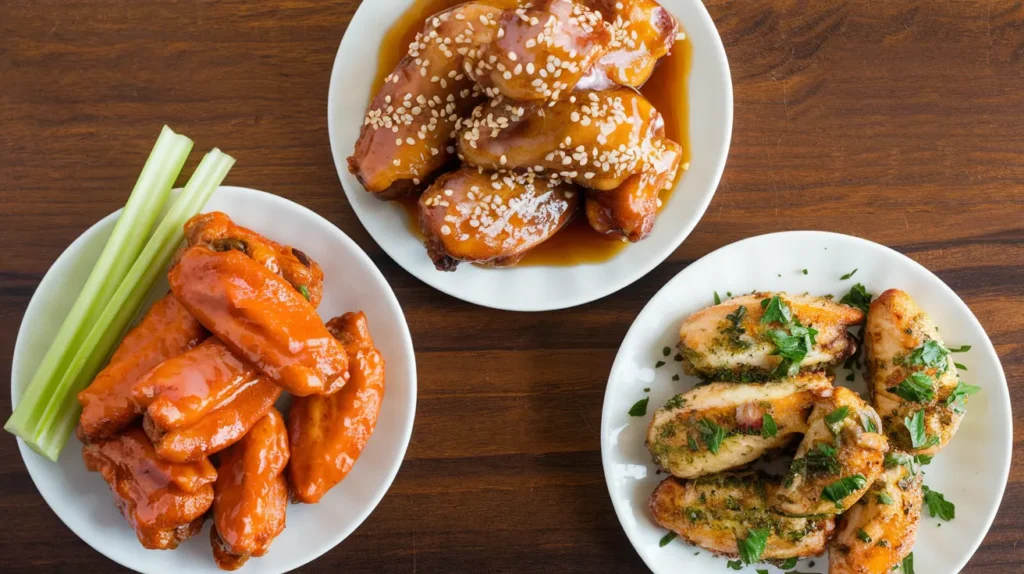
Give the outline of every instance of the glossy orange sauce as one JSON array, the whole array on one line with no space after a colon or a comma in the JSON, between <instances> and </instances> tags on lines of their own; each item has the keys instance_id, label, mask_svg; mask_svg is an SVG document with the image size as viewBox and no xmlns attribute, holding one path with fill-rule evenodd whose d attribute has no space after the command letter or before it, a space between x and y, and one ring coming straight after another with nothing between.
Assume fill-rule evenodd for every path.
<instances>
[{"instance_id":1,"label":"glossy orange sauce","mask_svg":"<svg viewBox=\"0 0 1024 574\"><path fill-rule=\"evenodd\" d=\"M671 54L661 59L654 73L640 91L664 117L666 125L666 135L683 146L683 164L689 163L691 151L688 121L688 80L692 66L693 47L688 38L677 43ZM591 229L582 210L571 222L550 239L533 249L520 261L519 266L532 265L566 266L606 261L622 251L627 243L618 238L600 234ZM467 1L463 0L416 0L407 12L403 14L389 30L382 41L378 56L378 71L371 90L370 99L378 91L387 77L406 53L409 45L421 29L427 17ZM416 197L405 197L396 201L407 211L410 230L420 238L417 201ZM515 7L517 0L479 0L483 3L503 7ZM660 197L665 204L675 189L675 184L671 189L662 191ZM683 176L684 170L680 168L676 182Z\"/></svg>"}]
</instances>

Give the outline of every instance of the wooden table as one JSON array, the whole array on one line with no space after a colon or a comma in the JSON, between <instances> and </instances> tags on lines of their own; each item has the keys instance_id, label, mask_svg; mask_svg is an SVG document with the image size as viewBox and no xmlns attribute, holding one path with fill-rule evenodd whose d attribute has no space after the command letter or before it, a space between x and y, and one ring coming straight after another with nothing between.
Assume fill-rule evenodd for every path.
<instances>
[{"instance_id":1,"label":"wooden table","mask_svg":"<svg viewBox=\"0 0 1024 574\"><path fill-rule=\"evenodd\" d=\"M344 198L331 157L326 125L327 87L336 49L358 1L186 2L3 0L0 4L0 372L8 373L20 317L48 267L75 236L124 202L162 122L195 138L198 149L217 145L239 159L228 182L272 191L317 211L354 238L384 272L406 311L418 354L420 390L415 432L399 476L378 509L346 542L306 568L309 572L619 572L645 569L615 520L602 473L598 431L605 381L618 345L642 305L673 275L711 250L752 235L789 229L820 229L858 235L893 247L927 266L959 293L986 327L1003 361L1016 408L1018 440L1024 431L1024 210L1024 6L1014 0L707 1L728 50L735 87L735 133L726 173L704 220L667 262L626 290L581 308L541 314L517 314L474 307L430 289L401 269L369 238ZM9 434L0 438L0 569L9 572L112 572L117 567L71 534L37 494ZM1018 573L1024 560L1024 470L1019 443L1002 511L966 572ZM0 393L0 413L10 413L7 391Z\"/></svg>"}]
</instances>

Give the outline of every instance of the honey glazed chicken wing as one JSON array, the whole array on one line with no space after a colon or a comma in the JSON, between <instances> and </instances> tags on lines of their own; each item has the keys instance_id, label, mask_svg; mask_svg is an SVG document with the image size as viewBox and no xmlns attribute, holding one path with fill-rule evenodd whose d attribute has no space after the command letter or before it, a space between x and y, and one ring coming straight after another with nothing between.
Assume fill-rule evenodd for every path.
<instances>
[{"instance_id":1,"label":"honey glazed chicken wing","mask_svg":"<svg viewBox=\"0 0 1024 574\"><path fill-rule=\"evenodd\" d=\"M213 516L214 524L210 534L211 545L216 562L222 570L237 570L252 556L263 556L268 550L271 543L284 529L289 490L283 473L290 457L287 431L281 413L271 408L240 441L221 453L217 479L214 489Z\"/></svg>"},{"instance_id":2,"label":"honey glazed chicken wing","mask_svg":"<svg viewBox=\"0 0 1024 574\"><path fill-rule=\"evenodd\" d=\"M575 212L579 202L579 194L572 185L531 173L491 172L465 167L441 177L419 198L419 221L430 257L439 270L453 270L460 260L499 267L514 265L531 249L549 238L566 224Z\"/></svg>"},{"instance_id":3,"label":"honey glazed chicken wing","mask_svg":"<svg viewBox=\"0 0 1024 574\"><path fill-rule=\"evenodd\" d=\"M132 427L119 434L83 446L83 459L87 469L100 473L111 488L117 507L135 530L141 544L148 549L173 549L183 540L199 532L206 513L215 498L212 484L217 478L217 472L207 459L183 464L167 462L157 456L151 443L141 429Z\"/></svg>"},{"instance_id":4,"label":"honey glazed chicken wing","mask_svg":"<svg viewBox=\"0 0 1024 574\"><path fill-rule=\"evenodd\" d=\"M328 322L328 330L343 343L350 358L351 380L341 391L330 396L295 397L290 408L288 428L292 451L288 472L294 498L302 503L316 503L332 488L346 477L360 455L374 429L383 399L385 379L385 361L373 343L366 317L362 312L345 314Z\"/></svg>"},{"instance_id":5,"label":"honey glazed chicken wing","mask_svg":"<svg viewBox=\"0 0 1024 574\"><path fill-rule=\"evenodd\" d=\"M500 16L499 27L493 40L481 46L477 58L466 62L466 69L490 97L503 96L516 100L557 100L568 96L572 89L607 50L612 40L611 29L601 16L577 0L540 0L532 5L506 11Z\"/></svg>"},{"instance_id":6,"label":"honey glazed chicken wing","mask_svg":"<svg viewBox=\"0 0 1024 574\"><path fill-rule=\"evenodd\" d=\"M474 108L472 115L461 123L458 139L459 155L465 162L486 169L535 170L571 180L587 188L604 191L613 191L632 176L662 165L666 148L663 118L645 97L632 89L619 88L601 92L590 91L576 92L567 99L550 105L535 102L519 103L497 98Z\"/></svg>"},{"instance_id":7,"label":"honey glazed chicken wing","mask_svg":"<svg viewBox=\"0 0 1024 574\"><path fill-rule=\"evenodd\" d=\"M670 52L679 36L679 25L676 19L655 0L587 0L588 4L602 15L611 25L612 39L607 50L578 85L576 89L606 89L616 84L639 88L650 78L659 59Z\"/></svg>"},{"instance_id":8,"label":"honey glazed chicken wing","mask_svg":"<svg viewBox=\"0 0 1024 574\"><path fill-rule=\"evenodd\" d=\"M456 122L482 100L482 95L471 78L466 75L467 58L475 58L477 49L494 39L502 9L478 3L466 3L431 17L409 47L408 53L389 76L369 106L352 156L347 159L349 171L357 177L367 191L382 199L390 199L415 191L449 161L453 154L454 129Z\"/></svg>"},{"instance_id":9,"label":"honey glazed chicken wing","mask_svg":"<svg viewBox=\"0 0 1024 574\"><path fill-rule=\"evenodd\" d=\"M83 442L107 437L127 426L139 416L140 408L133 399L132 389L138 379L153 367L165 360L186 352L206 337L209 333L177 301L172 295L168 294L153 305L138 324L127 333L105 368L99 373L89 386L77 395L83 409L76 432Z\"/></svg>"},{"instance_id":10,"label":"honey glazed chicken wing","mask_svg":"<svg viewBox=\"0 0 1024 574\"><path fill-rule=\"evenodd\" d=\"M183 306L240 358L254 365L268 378L294 395L329 394L341 388L347 379L347 357L341 345L329 334L310 303L288 283L246 255L236 250L216 252L200 244L186 249L169 273L170 287Z\"/></svg>"}]
</instances>

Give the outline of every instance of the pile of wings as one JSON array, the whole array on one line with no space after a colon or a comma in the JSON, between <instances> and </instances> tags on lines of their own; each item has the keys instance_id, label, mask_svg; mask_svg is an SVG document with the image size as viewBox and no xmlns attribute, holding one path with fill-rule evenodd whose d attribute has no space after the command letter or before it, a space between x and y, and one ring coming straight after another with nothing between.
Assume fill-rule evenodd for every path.
<instances>
[{"instance_id":1,"label":"pile of wings","mask_svg":"<svg viewBox=\"0 0 1024 574\"><path fill-rule=\"evenodd\" d=\"M515 265L526 252L561 230L583 203L589 224L599 232L638 242L651 232L660 202L659 192L672 186L683 155L681 146L665 137L664 119L637 90L651 75L658 60L669 52L679 36L677 20L654 0L536 0L502 8L486 3L465 3L431 17L370 104L348 168L367 190L383 200L418 194L419 220L428 252L438 270L453 270L460 260L495 266Z\"/></svg>"},{"instance_id":2,"label":"pile of wings","mask_svg":"<svg viewBox=\"0 0 1024 574\"><path fill-rule=\"evenodd\" d=\"M931 320L905 292L889 289L863 310L818 297L780 293L757 293L736 297L692 315L682 323L678 357L686 372L709 381L671 399L654 414L645 442L657 465L670 474L649 497L654 520L694 545L747 562L813 557L829 550L830 573L886 573L911 552L922 507L921 457L934 455L952 439L964 414L966 395L955 365ZM831 369L856 353L857 341L846 329L864 323L863 341L871 405L850 389L834 386ZM786 474L777 476L746 467L768 453L799 442Z\"/></svg>"},{"instance_id":3,"label":"pile of wings","mask_svg":"<svg viewBox=\"0 0 1024 574\"><path fill-rule=\"evenodd\" d=\"M217 563L222 569L236 570L251 556L265 555L273 539L284 529L289 492L297 502L314 503L347 475L375 426L384 391L384 361L373 345L364 313L347 313L323 325L316 311L323 292L323 274L318 264L299 250L278 244L233 223L223 212L198 215L185 225L187 244L168 274L171 292L155 303L123 340L106 367L78 397L83 409L77 429L87 469L100 472L110 486L116 503L146 549L170 549L201 530L206 517L212 514L211 545ZM284 391L292 395L287 422L273 406Z\"/></svg>"}]
</instances>

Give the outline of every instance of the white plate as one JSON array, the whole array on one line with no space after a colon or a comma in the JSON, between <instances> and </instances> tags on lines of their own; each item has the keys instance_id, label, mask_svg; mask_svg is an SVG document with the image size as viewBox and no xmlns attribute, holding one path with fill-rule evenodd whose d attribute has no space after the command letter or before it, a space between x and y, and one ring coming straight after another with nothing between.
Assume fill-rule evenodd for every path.
<instances>
[{"instance_id":1,"label":"white plate","mask_svg":"<svg viewBox=\"0 0 1024 574\"><path fill-rule=\"evenodd\" d=\"M683 375L679 363L663 356L663 347L675 347L683 318L712 303L714 290L724 299L728 290L737 295L754 289L841 296L860 281L874 296L889 288L899 288L909 293L937 324L946 343L953 348L968 343L973 349L955 357L970 369L962 374L965 382L982 386L982 392L970 398L967 414L954 440L925 469L925 483L956 504L956 519L940 528L940 520L923 514L914 550L916 571L932 574L954 574L960 571L983 540L995 516L1008 478L1012 441L1012 420L1007 383L993 346L972 312L948 286L921 265L893 250L859 238L826 232L800 231L759 236L728 245L698 260L666 284L640 313L622 343L612 369L604 401L601 428L603 466L614 508L627 536L651 570L657 573L700 572L728 572L724 559L676 540L661 548L658 541L668 532L655 524L647 507L648 496L666 475L659 475L643 442L651 416L668 398L691 387L697 379ZM803 572L827 572L827 557L801 561L797 569ZM637 400L650 395L646 417L631 417L626 413ZM859 374L854 384L845 382L846 370L838 370L837 382L865 393L866 387ZM782 572L768 565L751 566L742 571L752 574L759 568ZM840 280L841 275L859 268L851 280ZM654 366L661 359L669 363L655 370ZM670 379L677 372L683 380L675 382Z\"/></svg>"},{"instance_id":2,"label":"white plate","mask_svg":"<svg viewBox=\"0 0 1024 574\"><path fill-rule=\"evenodd\" d=\"M372 335L387 364L386 391L377 427L357 463L346 479L315 505L288 505L286 528L264 557L250 559L240 572L288 572L314 559L344 540L370 514L389 488L404 457L412 430L416 400L416 369L411 337L401 309L386 280L357 245L331 223L304 207L274 195L238 187L220 187L203 211L224 211L237 222L282 243L298 246L322 266L325 276L320 315L326 319L348 311L364 310L368 317ZM213 561L207 528L172 551L145 550L114 505L108 486L98 473L87 472L82 461L80 444L73 436L56 464L39 455L19 440L19 447L31 477L50 507L73 532L102 554L136 571L158 574L221 572ZM17 338L12 367L12 401L15 406L108 237L118 214L114 213L94 225L68 247L48 271L28 306Z\"/></svg>"},{"instance_id":3,"label":"white plate","mask_svg":"<svg viewBox=\"0 0 1024 574\"><path fill-rule=\"evenodd\" d=\"M491 269L462 264L456 272L440 272L434 268L420 240L410 232L407 214L400 205L379 201L367 193L347 168L346 158L352 153L370 97L371 84L377 73L377 50L385 33L416 0L377 0L362 2L348 27L336 57L329 90L328 125L335 164L350 204L374 240L402 267L429 285L452 296L481 306L520 311L540 311L564 308L586 303L618 291L644 276L665 259L682 243L703 215L717 187L724 168L732 131L733 103L731 80L725 50L712 20L700 0L661 0L661 4L678 18L693 46L693 66L690 78L689 124L692 155L690 168L659 215L653 233L643 241L628 247L606 262L568 267L528 266L506 269Z\"/></svg>"}]
</instances>

